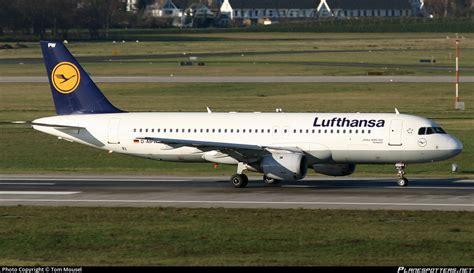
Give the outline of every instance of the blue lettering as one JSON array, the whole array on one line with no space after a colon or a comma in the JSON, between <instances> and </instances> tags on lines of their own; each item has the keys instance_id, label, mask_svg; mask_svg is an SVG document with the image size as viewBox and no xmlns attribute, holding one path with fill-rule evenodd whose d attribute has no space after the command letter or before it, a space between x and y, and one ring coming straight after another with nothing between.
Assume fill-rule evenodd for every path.
<instances>
[{"instance_id":1,"label":"blue lettering","mask_svg":"<svg viewBox=\"0 0 474 273\"><path fill-rule=\"evenodd\" d=\"M324 119L320 120L316 116L313 123L313 127L371 127L369 128L376 127L384 127L385 125L385 120L380 119L380 120L371 119L369 120L364 119L358 120L360 119L355 119L339 118Z\"/></svg>"}]
</instances>

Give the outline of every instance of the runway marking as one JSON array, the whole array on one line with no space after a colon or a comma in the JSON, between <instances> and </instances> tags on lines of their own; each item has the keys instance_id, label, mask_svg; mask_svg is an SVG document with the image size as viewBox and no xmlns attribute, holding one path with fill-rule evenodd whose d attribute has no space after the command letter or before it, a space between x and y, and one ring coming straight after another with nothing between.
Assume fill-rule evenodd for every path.
<instances>
[{"instance_id":1,"label":"runway marking","mask_svg":"<svg viewBox=\"0 0 474 273\"><path fill-rule=\"evenodd\" d=\"M43 186L41 185L47 186L56 185L56 183L41 183L27 182L23 183L19 182L20 183L12 182L0 182L0 185L38 185Z\"/></svg>"},{"instance_id":2,"label":"runway marking","mask_svg":"<svg viewBox=\"0 0 474 273\"><path fill-rule=\"evenodd\" d=\"M341 205L364 206L411 206L454 207L474 207L474 204L452 204L435 203L437 204L429 203L392 203L370 202L305 202L303 201L299 202L283 201L279 202L275 201L228 201L184 200L115 200L109 199L105 200L79 199L8 199L0 199L0 202L67 202L98 203L102 202L103 203L180 203L187 204L191 203L214 204L252 204L285 205Z\"/></svg>"},{"instance_id":3,"label":"runway marking","mask_svg":"<svg viewBox=\"0 0 474 273\"><path fill-rule=\"evenodd\" d=\"M172 179L142 179L136 178L132 179L132 178L128 179L124 178L0 178L0 181L55 181L59 182L76 181L83 181L92 182L96 181L107 182L107 181L114 182L191 182L198 181L200 180L182 179L178 180Z\"/></svg>"},{"instance_id":4,"label":"runway marking","mask_svg":"<svg viewBox=\"0 0 474 273\"><path fill-rule=\"evenodd\" d=\"M445 186L447 187L441 186L409 186L405 187L395 186L379 186L375 185L359 186L350 186L328 185L318 185L320 186L314 185L283 185L280 187L289 188L319 188L323 189L332 188L330 189L349 188L353 189L362 188L367 188L374 189L378 188L397 189L407 189L405 190L414 189L442 189L463 190L474 190L474 187L455 187Z\"/></svg>"},{"instance_id":5,"label":"runway marking","mask_svg":"<svg viewBox=\"0 0 474 273\"><path fill-rule=\"evenodd\" d=\"M409 186L405 187L395 186L387 186L383 188L400 189L444 189L463 190L474 190L474 187L462 187L438 186L426 186L428 187L422 186Z\"/></svg>"},{"instance_id":6,"label":"runway marking","mask_svg":"<svg viewBox=\"0 0 474 273\"><path fill-rule=\"evenodd\" d=\"M68 195L77 194L81 192L63 191L0 191L0 195Z\"/></svg>"}]
</instances>

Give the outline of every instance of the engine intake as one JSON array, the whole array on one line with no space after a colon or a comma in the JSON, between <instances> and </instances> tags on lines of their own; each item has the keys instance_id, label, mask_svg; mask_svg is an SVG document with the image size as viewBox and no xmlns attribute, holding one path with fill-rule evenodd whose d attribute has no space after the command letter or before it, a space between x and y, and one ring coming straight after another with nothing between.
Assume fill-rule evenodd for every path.
<instances>
[{"instance_id":1,"label":"engine intake","mask_svg":"<svg viewBox=\"0 0 474 273\"><path fill-rule=\"evenodd\" d=\"M298 153L273 153L273 154L265 156L262 158L260 166L261 172L263 172L267 177L275 179L282 180L293 181L301 179L305 177L307 173L307 160L305 155Z\"/></svg>"}]
</instances>

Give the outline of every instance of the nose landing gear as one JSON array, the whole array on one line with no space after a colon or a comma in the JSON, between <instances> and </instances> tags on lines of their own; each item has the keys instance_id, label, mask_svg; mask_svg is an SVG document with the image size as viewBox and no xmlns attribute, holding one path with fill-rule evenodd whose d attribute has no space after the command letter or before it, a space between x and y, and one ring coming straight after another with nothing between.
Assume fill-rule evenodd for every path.
<instances>
[{"instance_id":1,"label":"nose landing gear","mask_svg":"<svg viewBox=\"0 0 474 273\"><path fill-rule=\"evenodd\" d=\"M406 166L404 163L397 163L396 162L395 167L398 171L398 175L397 184L402 187L404 187L408 185L408 179L403 175L405 175L405 171L404 170Z\"/></svg>"}]
</instances>

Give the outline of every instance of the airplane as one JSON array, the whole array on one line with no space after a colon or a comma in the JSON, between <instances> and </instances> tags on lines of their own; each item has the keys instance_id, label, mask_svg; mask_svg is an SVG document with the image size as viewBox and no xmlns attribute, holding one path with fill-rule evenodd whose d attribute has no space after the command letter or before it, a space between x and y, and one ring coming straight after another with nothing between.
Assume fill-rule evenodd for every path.
<instances>
[{"instance_id":1,"label":"airplane","mask_svg":"<svg viewBox=\"0 0 474 273\"><path fill-rule=\"evenodd\" d=\"M182 162L206 162L237 165L237 170L230 180L232 186L238 188L246 187L248 183L247 171L263 173L263 183L275 184L281 181L295 181L305 178L309 167L317 173L332 176L345 176L354 173L357 164L394 164L398 174L397 182L398 186L408 186L408 180L405 176L406 164L431 162L449 159L461 153L464 145L455 137L448 134L436 123L426 118L407 114L393 113L286 113L282 111L271 113L231 113L201 112L128 112L118 109L107 99L62 42L40 41L42 51L57 115L36 119L31 123L34 129L69 141L87 145L103 150L156 160Z\"/></svg>"}]
</instances>

